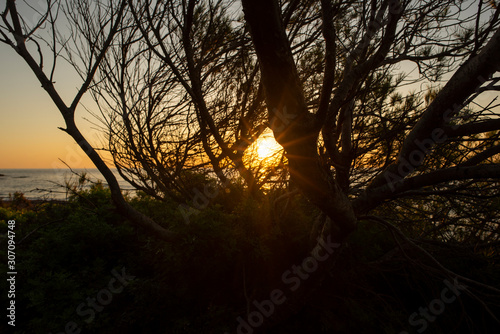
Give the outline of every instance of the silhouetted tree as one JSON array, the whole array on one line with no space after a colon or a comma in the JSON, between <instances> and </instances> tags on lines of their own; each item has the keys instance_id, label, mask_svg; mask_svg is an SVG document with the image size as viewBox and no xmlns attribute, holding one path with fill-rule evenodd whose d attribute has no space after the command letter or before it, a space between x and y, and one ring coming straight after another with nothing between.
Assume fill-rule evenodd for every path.
<instances>
[{"instance_id":1,"label":"silhouetted tree","mask_svg":"<svg viewBox=\"0 0 500 334\"><path fill-rule=\"evenodd\" d=\"M344 244L362 220L378 224L392 232L397 245L391 256L407 247L415 248L445 276L459 277L443 266L418 243L444 244L457 242L470 247L488 248L498 245L500 160L500 123L497 101L488 94L499 90L500 48L500 11L494 3L444 0L434 1L387 0L359 1L329 0L242 0L243 17L238 2L221 0L119 1L91 3L84 1L48 2L48 10L34 23L24 22L13 0L7 0L0 37L26 61L65 118L67 131L79 144L107 179L119 210L169 240L172 234L131 208L122 198L117 182L106 165L77 129L73 116L83 94L90 89L99 106L115 164L125 178L136 187L160 199L171 198L182 201L189 197L189 171L211 170L223 181L236 169L251 192L260 187L253 171L242 162L245 151L268 126L285 151L283 182L287 191L276 202L295 195L292 184L329 219L315 230L314 237L323 236ZM69 107L60 97L53 83L55 63L64 50L65 57L81 74L83 83ZM72 24L67 37L55 26L59 12ZM45 71L42 41L48 42L53 67ZM288 317L294 310L293 301L280 317ZM294 294L296 304L309 290ZM38 35L45 28L50 34ZM479 283L459 276L471 284Z\"/></svg>"},{"instance_id":2,"label":"silhouetted tree","mask_svg":"<svg viewBox=\"0 0 500 334\"><path fill-rule=\"evenodd\" d=\"M75 112L83 96L94 83L94 78L110 46L113 42L119 30L126 7L125 1L113 1L106 3L90 3L86 1L70 0L62 2L48 0L45 12L35 13L36 20L30 21L19 14L16 1L8 0L2 15L2 25L0 31L1 41L12 47L27 64L33 72L60 112L64 119L66 127L61 129L72 137L100 171L106 180L111 190L113 200L121 214L137 224L144 227L165 240L172 240L176 235L136 210L125 201L116 178L105 162L80 131L75 122ZM64 51L68 51L66 56L74 65L77 54L81 61L76 68L81 78L81 85L70 103L66 103L55 86L54 77L57 63ZM72 23L67 36L62 34L57 25L58 16L62 14ZM48 35L38 34L41 29L47 29ZM46 68L47 57L52 65ZM49 51L44 47L44 43L48 44Z\"/></svg>"},{"instance_id":3,"label":"silhouetted tree","mask_svg":"<svg viewBox=\"0 0 500 334\"><path fill-rule=\"evenodd\" d=\"M338 229L336 234L340 240L354 230L358 216L393 198L402 196L407 191L457 180L495 178L499 176L499 164L479 164L497 153L498 147L494 145L485 151L476 146L474 150L476 156L465 165L458 162L452 168L420 171L425 159L435 148L435 143L442 145L473 134L500 129L498 120L483 120L478 116L471 123L454 125L452 118L461 115L460 111L485 90L496 89L493 85L497 80L491 76L498 70L499 60L495 55L499 47L498 10L480 6L474 18L467 20L456 18L465 5L447 1L424 4L410 1L344 2L321 1L323 32L324 75L318 104L311 108L302 85L291 46L293 42L286 24L286 11L299 4L291 0L281 7L278 1L243 1L243 4L246 18L260 63L270 124L277 124L280 116L286 113L290 122L284 126L273 126L275 136L288 153L292 178L307 195L310 200L327 213ZM426 107L414 105L406 98L407 108L386 106L389 92L395 85L384 72L404 61L411 61L417 64L424 77L439 77L444 73L455 73ZM389 141L383 162L369 167L374 170L370 183L354 198L348 199L353 164L369 152L380 155L381 143L384 139ZM373 122L383 117L389 120L402 116L395 124L399 127L395 132L403 143L390 143L396 138L387 127L370 145L360 145L366 133L380 125ZM367 93L379 96L378 105L366 110L364 104ZM332 168L326 168L321 162L318 145L324 146L324 153ZM446 43L438 43L436 38L448 36ZM376 80L386 81L376 86L379 91L372 89ZM362 132L354 132L357 126L367 128ZM482 17L489 13L491 17L483 22ZM490 109L483 108L485 119Z\"/></svg>"}]
</instances>

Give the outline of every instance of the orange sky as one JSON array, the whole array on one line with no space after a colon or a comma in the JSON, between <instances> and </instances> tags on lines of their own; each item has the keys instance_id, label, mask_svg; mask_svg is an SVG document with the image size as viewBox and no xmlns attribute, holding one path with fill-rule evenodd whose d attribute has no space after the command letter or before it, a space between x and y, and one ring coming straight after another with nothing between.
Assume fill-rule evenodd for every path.
<instances>
[{"instance_id":1,"label":"orange sky","mask_svg":"<svg viewBox=\"0 0 500 334\"><path fill-rule=\"evenodd\" d=\"M43 168L64 167L59 159L63 160L73 168L93 168L92 163L83 153L69 135L56 128L65 124L59 112L22 59L17 56L14 51L4 44L0 44L0 168ZM77 82L69 80L72 75L58 77L67 80L58 86L66 88L62 91L69 101L69 95L76 90ZM86 135L91 137L95 136L88 122L82 119L80 114L79 124Z\"/></svg>"},{"instance_id":2,"label":"orange sky","mask_svg":"<svg viewBox=\"0 0 500 334\"><path fill-rule=\"evenodd\" d=\"M63 118L35 77L24 62L10 47L0 43L0 168L44 168L65 167L59 160L63 160L73 168L94 168L93 164L80 149L70 136L57 128L64 126ZM56 87L65 100L67 104L74 95L80 83L72 68L60 60L56 76ZM83 133L91 143L95 144L101 142L97 139L98 133L83 117L94 119L80 106L77 110L77 123ZM489 103L493 97L498 96L497 92L489 92L481 99L484 104ZM84 97L83 103L95 111L89 98ZM412 87L405 87L401 89L409 89Z\"/></svg>"},{"instance_id":3,"label":"orange sky","mask_svg":"<svg viewBox=\"0 0 500 334\"><path fill-rule=\"evenodd\" d=\"M39 84L34 74L30 72L26 64L6 45L0 43L0 169L11 168L66 168L60 159L64 160L71 168L95 168L92 163L70 136L57 128L64 126L63 118L47 94ZM68 103L75 93L79 82L67 65L62 75L57 76L56 86ZM82 117L92 118L81 106L77 111L77 123L84 134L92 144L100 143L98 131L94 130L92 125ZM489 92L482 99L485 104L499 93ZM92 106L92 100L83 98L83 102L88 106Z\"/></svg>"}]
</instances>

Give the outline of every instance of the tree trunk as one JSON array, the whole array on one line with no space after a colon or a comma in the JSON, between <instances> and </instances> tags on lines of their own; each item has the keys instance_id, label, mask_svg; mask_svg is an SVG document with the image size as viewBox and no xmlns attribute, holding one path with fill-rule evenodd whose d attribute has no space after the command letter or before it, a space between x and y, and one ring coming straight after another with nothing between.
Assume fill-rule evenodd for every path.
<instances>
[{"instance_id":1,"label":"tree trunk","mask_svg":"<svg viewBox=\"0 0 500 334\"><path fill-rule=\"evenodd\" d=\"M343 241L356 227L356 218L350 202L337 183L321 165L318 157L317 142L319 131L315 121L315 116L308 111L289 43L282 21L277 1L261 0L242 0L246 21L249 25L252 38L259 60L268 111L268 118L276 139L284 148L287 154L292 179L306 196L314 204L330 217L334 224L333 235L334 241Z\"/></svg>"}]
</instances>

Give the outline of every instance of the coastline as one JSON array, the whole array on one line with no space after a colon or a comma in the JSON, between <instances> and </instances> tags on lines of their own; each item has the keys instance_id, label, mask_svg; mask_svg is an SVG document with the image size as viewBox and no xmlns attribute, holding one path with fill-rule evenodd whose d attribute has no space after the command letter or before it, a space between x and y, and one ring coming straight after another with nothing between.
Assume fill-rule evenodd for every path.
<instances>
[{"instance_id":1,"label":"coastline","mask_svg":"<svg viewBox=\"0 0 500 334\"><path fill-rule=\"evenodd\" d=\"M25 197L31 201L40 200L44 201L53 200L65 200L67 195L66 189L66 185L77 185L81 183L79 175L84 173L92 182L100 181L106 185L104 178L97 169L58 169L38 169L0 169L0 200L8 201L13 197L15 193L23 193ZM113 169L113 172L123 190L132 190L127 182L123 180L117 171ZM90 187L91 182L83 185L84 189Z\"/></svg>"}]
</instances>

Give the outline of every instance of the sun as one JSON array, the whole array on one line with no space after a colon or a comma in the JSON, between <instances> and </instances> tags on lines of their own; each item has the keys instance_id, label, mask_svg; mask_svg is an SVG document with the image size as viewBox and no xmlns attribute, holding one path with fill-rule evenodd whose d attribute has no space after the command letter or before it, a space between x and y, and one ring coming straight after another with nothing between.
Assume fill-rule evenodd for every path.
<instances>
[{"instance_id":1,"label":"sun","mask_svg":"<svg viewBox=\"0 0 500 334\"><path fill-rule=\"evenodd\" d=\"M263 136L262 136L257 140L256 145L256 149L257 157L259 160L263 160L267 159L271 157L281 150L282 148L275 140L273 136L271 134L267 134Z\"/></svg>"},{"instance_id":2,"label":"sun","mask_svg":"<svg viewBox=\"0 0 500 334\"><path fill-rule=\"evenodd\" d=\"M243 162L247 168L253 169L264 170L270 169L278 166L282 161L283 148L274 138L273 133L270 129L266 129L245 151L243 159Z\"/></svg>"}]
</instances>

